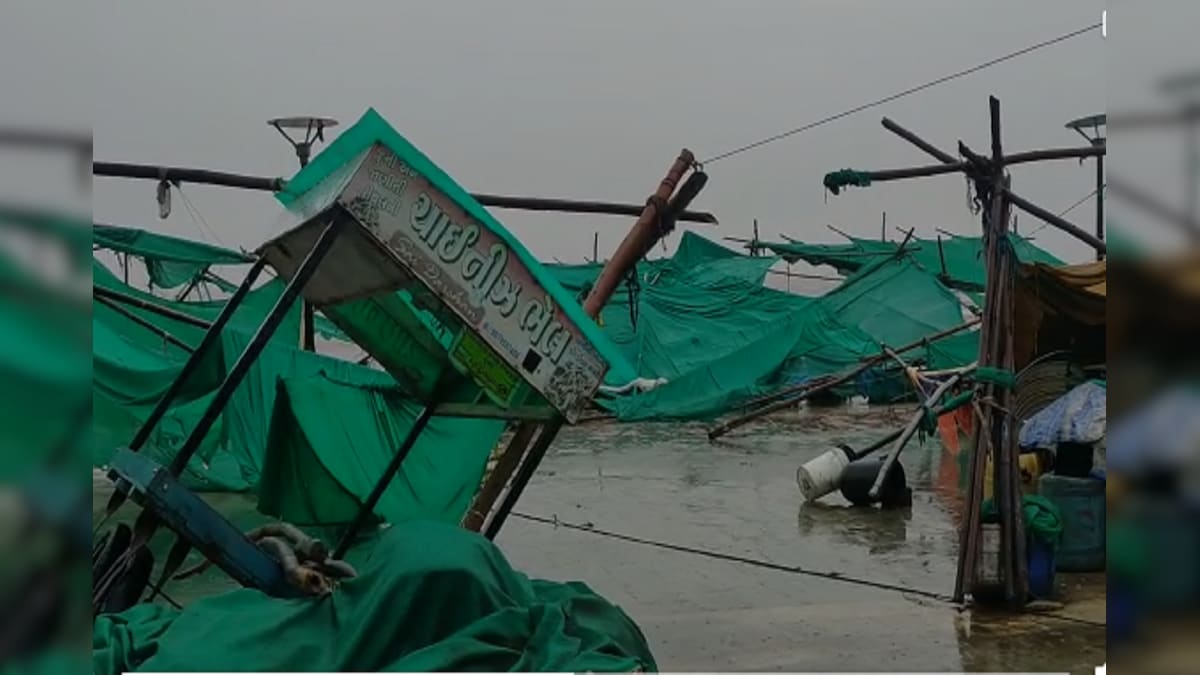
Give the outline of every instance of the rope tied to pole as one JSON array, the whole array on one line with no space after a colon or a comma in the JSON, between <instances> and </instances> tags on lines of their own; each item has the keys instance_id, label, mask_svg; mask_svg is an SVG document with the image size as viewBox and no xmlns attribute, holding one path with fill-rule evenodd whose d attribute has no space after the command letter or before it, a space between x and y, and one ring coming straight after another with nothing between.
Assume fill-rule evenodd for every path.
<instances>
[{"instance_id":1,"label":"rope tied to pole","mask_svg":"<svg viewBox=\"0 0 1200 675\"><path fill-rule=\"evenodd\" d=\"M1016 377L1013 371L1004 368L979 366L975 373L975 378L977 382L995 385L995 386L1010 390L1015 388L1016 384Z\"/></svg>"},{"instance_id":2,"label":"rope tied to pole","mask_svg":"<svg viewBox=\"0 0 1200 675\"><path fill-rule=\"evenodd\" d=\"M836 195L840 194L842 188L850 186L863 187L869 187L872 182L871 175L867 172L847 168L827 173L824 177L823 182L826 189Z\"/></svg>"}]
</instances>

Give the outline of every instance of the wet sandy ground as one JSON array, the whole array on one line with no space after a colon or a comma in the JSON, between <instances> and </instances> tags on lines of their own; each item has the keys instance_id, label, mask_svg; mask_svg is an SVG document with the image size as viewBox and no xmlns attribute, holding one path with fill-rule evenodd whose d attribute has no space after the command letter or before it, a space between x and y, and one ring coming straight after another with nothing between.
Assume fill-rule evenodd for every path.
<instances>
[{"instance_id":1,"label":"wet sandy ground","mask_svg":"<svg viewBox=\"0 0 1200 675\"><path fill-rule=\"evenodd\" d=\"M840 441L860 447L906 422L906 410L839 408L834 411L792 413L729 435L726 442L709 445L699 425L588 426L565 430L517 507L519 511L635 536L897 585L948 596L953 592L957 545L951 471L936 440L910 445L901 458L915 492L913 508L902 512L853 509L837 494L802 508L795 480L796 467ZM497 540L515 565L534 576L582 580L629 612L643 627L663 671L729 670L854 671L1087 671L1104 661L1104 628L1059 618L983 616L925 597L700 557L513 518ZM1070 601L1059 614L1093 624L1104 621L1104 580L1101 576L1059 578L1062 598Z\"/></svg>"},{"instance_id":2,"label":"wet sandy ground","mask_svg":"<svg viewBox=\"0 0 1200 675\"><path fill-rule=\"evenodd\" d=\"M949 596L953 589L957 549L952 468L935 439L907 448L902 461L915 493L912 509L893 512L852 509L835 493L816 505L802 507L795 481L795 468L841 441L860 447L906 422L906 410L840 408L792 413L739 430L719 444L708 444L701 425L588 425L564 430L518 505L519 512L638 537L914 589L918 594L897 592L677 552L513 517L497 540L516 567L535 577L582 581L624 609L642 626L662 671L983 671L1090 672L1105 659L1103 575L1059 577L1061 596L1068 603L1055 617L987 615L960 609L919 593ZM248 528L261 520L247 497L224 495L213 499L235 522ZM172 588L181 600L216 591L225 581L205 575Z\"/></svg>"}]
</instances>

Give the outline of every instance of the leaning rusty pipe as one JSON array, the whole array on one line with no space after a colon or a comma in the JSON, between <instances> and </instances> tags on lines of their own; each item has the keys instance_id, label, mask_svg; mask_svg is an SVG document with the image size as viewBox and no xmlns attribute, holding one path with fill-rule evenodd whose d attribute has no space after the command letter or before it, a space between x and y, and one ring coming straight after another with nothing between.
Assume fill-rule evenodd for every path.
<instances>
[{"instance_id":1,"label":"leaning rusty pipe","mask_svg":"<svg viewBox=\"0 0 1200 675\"><path fill-rule=\"evenodd\" d=\"M658 227L658 221L661 211L667 211L667 202L687 170L695 164L695 158L692 152L684 148L675 160L654 194L649 200L635 224L602 271L584 305L585 312L594 319L598 316L619 285L626 272L640 260L660 238L661 233Z\"/></svg>"}]
</instances>

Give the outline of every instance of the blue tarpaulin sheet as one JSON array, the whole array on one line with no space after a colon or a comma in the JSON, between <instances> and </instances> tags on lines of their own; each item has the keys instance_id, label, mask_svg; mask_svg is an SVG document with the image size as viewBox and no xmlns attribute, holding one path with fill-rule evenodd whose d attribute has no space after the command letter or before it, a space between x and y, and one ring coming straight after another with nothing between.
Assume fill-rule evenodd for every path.
<instances>
[{"instance_id":1,"label":"blue tarpaulin sheet","mask_svg":"<svg viewBox=\"0 0 1200 675\"><path fill-rule=\"evenodd\" d=\"M1106 430L1106 387L1093 380L1078 386L1025 421L1021 428L1019 442L1021 448L1055 448L1060 442L1089 444L1098 442L1104 437Z\"/></svg>"}]
</instances>

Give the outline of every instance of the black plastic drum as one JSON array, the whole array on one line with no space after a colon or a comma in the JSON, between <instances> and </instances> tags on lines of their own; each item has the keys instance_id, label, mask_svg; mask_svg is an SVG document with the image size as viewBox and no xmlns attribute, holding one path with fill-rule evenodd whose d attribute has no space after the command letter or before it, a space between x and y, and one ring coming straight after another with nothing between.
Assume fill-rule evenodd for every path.
<instances>
[{"instance_id":1,"label":"black plastic drum","mask_svg":"<svg viewBox=\"0 0 1200 675\"><path fill-rule=\"evenodd\" d=\"M911 506L912 498L912 491L907 485L906 478L902 465L898 462L894 464L877 498L873 500L869 494L884 460L880 458L866 458L851 463L845 468L840 481L840 489L842 496L856 506L868 506L878 503L884 508L894 508Z\"/></svg>"}]
</instances>

